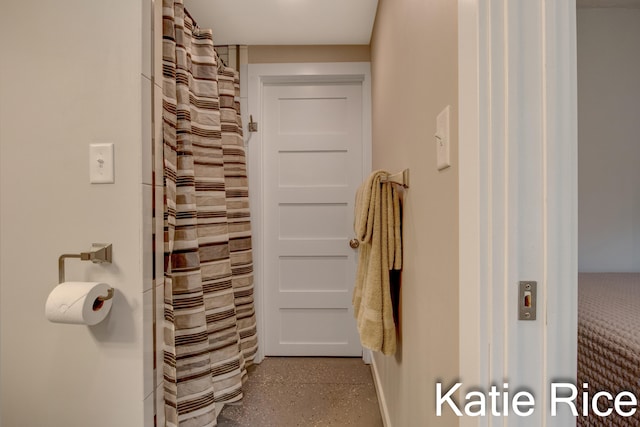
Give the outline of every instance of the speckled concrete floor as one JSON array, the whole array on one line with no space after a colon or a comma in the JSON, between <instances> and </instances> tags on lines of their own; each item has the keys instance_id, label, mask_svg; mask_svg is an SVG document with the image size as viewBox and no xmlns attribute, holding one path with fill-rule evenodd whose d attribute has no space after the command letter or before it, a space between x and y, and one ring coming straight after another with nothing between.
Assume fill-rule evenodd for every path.
<instances>
[{"instance_id":1,"label":"speckled concrete floor","mask_svg":"<svg viewBox=\"0 0 640 427\"><path fill-rule=\"evenodd\" d=\"M249 379L245 385L245 396L241 406L225 406L218 418L218 427L331 427L348 426L377 427L383 426L379 410L378 402L369 366L364 364L360 358L268 357L259 365L249 368Z\"/></svg>"}]
</instances>

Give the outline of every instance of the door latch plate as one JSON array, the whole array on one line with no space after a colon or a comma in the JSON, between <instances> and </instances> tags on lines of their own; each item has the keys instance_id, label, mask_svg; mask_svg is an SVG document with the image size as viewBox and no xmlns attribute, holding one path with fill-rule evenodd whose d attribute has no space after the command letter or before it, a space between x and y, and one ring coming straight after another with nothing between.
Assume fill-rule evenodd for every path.
<instances>
[{"instance_id":1,"label":"door latch plate","mask_svg":"<svg viewBox=\"0 0 640 427\"><path fill-rule=\"evenodd\" d=\"M537 282L533 281L519 281L518 304L518 320L536 320L537 298Z\"/></svg>"}]
</instances>

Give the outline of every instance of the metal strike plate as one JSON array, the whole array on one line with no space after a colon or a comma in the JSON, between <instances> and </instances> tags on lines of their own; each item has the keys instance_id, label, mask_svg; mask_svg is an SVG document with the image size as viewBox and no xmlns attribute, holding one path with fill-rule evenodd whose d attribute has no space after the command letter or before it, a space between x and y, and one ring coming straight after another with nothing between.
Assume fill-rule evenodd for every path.
<instances>
[{"instance_id":1,"label":"metal strike plate","mask_svg":"<svg viewBox=\"0 0 640 427\"><path fill-rule=\"evenodd\" d=\"M537 298L537 282L533 281L519 281L518 304L518 320L536 320Z\"/></svg>"}]
</instances>

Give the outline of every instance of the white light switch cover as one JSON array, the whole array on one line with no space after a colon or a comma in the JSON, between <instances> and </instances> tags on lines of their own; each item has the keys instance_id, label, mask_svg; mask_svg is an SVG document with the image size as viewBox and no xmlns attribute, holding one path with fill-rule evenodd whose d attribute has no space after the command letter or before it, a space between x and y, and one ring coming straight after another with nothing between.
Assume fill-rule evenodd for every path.
<instances>
[{"instance_id":1,"label":"white light switch cover","mask_svg":"<svg viewBox=\"0 0 640 427\"><path fill-rule=\"evenodd\" d=\"M103 143L101 144L90 144L90 183L114 183L114 143Z\"/></svg>"},{"instance_id":2,"label":"white light switch cover","mask_svg":"<svg viewBox=\"0 0 640 427\"><path fill-rule=\"evenodd\" d=\"M435 138L437 154L437 170L443 170L451 165L450 158L450 148L449 125L449 115L450 107L446 106L437 116L436 131Z\"/></svg>"}]
</instances>

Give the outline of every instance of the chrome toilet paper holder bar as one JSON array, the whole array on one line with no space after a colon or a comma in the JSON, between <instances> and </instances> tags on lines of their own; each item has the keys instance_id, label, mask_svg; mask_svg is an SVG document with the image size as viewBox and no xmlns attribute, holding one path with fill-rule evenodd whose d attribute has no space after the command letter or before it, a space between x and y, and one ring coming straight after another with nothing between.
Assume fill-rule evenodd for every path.
<instances>
[{"instance_id":1,"label":"chrome toilet paper holder bar","mask_svg":"<svg viewBox=\"0 0 640 427\"><path fill-rule=\"evenodd\" d=\"M64 254L60 256L58 261L59 275L59 284L65 282L65 266L64 261L68 258L74 258L79 259L82 261L90 261L97 264L106 263L112 263L112 244L93 243L90 251L82 252L79 254ZM114 294L113 288L109 288L107 296L101 296L97 298L100 301L105 301L113 298Z\"/></svg>"}]
</instances>

